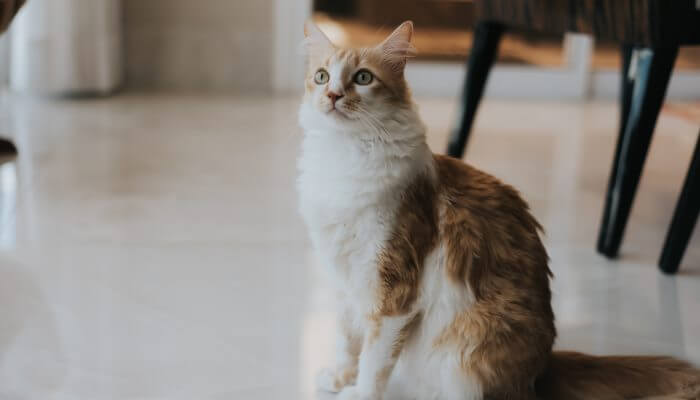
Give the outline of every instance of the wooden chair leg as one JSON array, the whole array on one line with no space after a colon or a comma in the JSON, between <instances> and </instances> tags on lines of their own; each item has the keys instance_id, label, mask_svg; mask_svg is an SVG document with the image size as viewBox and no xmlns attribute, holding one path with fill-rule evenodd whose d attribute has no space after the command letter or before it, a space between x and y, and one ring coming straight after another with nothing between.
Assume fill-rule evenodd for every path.
<instances>
[{"instance_id":1,"label":"wooden chair leg","mask_svg":"<svg viewBox=\"0 0 700 400\"><path fill-rule=\"evenodd\" d=\"M450 137L447 152L451 157L462 158L474 118L491 68L496 58L501 37L504 30L503 25L492 22L481 22L475 27L473 45L468 59L467 74L465 79L461 102L461 112L458 118L457 127Z\"/></svg>"},{"instance_id":2,"label":"wooden chair leg","mask_svg":"<svg viewBox=\"0 0 700 400\"><path fill-rule=\"evenodd\" d=\"M613 258L617 256L628 218L642 171L658 115L663 104L666 90L678 51L677 47L670 48L635 49L636 63L636 70L633 89L631 94L629 110L623 133L618 139L613 167L608 185L603 216L597 246L598 251L608 257Z\"/></svg>"},{"instance_id":3,"label":"wooden chair leg","mask_svg":"<svg viewBox=\"0 0 700 400\"><path fill-rule=\"evenodd\" d=\"M662 271L669 274L677 272L700 213L700 137L699 137L685 180L682 191L673 216L671 225L667 234L661 256L659 262L659 266Z\"/></svg>"}]
</instances>

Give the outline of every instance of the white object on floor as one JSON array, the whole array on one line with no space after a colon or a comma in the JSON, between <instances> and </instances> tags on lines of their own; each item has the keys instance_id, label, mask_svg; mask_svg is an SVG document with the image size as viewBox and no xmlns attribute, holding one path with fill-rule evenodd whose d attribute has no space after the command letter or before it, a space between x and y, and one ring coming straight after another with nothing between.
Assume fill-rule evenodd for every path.
<instances>
[{"instance_id":1,"label":"white object on floor","mask_svg":"<svg viewBox=\"0 0 700 400\"><path fill-rule=\"evenodd\" d=\"M79 93L105 94L115 89L121 84L123 66L122 57L121 0L33 0L28 2L18 15L11 29L11 57L10 82L12 89L20 92L59 95Z\"/></svg>"}]
</instances>

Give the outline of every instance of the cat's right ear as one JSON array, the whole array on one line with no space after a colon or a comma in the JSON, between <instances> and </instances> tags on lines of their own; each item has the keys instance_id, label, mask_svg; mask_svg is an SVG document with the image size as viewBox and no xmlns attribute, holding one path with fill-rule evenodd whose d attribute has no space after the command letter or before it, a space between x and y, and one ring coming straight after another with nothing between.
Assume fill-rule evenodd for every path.
<instances>
[{"instance_id":1,"label":"cat's right ear","mask_svg":"<svg viewBox=\"0 0 700 400\"><path fill-rule=\"evenodd\" d=\"M304 24L304 32L305 38L303 45L305 52L309 57L321 55L333 51L334 48L331 42L325 34L320 30L316 24L315 24L310 20Z\"/></svg>"}]
</instances>

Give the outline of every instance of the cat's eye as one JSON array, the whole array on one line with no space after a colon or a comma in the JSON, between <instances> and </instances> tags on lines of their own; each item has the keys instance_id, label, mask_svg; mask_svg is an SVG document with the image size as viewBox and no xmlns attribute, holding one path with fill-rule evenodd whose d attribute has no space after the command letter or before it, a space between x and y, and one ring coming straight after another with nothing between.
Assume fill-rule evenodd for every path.
<instances>
[{"instance_id":1,"label":"cat's eye","mask_svg":"<svg viewBox=\"0 0 700 400\"><path fill-rule=\"evenodd\" d=\"M320 69L315 73L314 78L315 83L320 85L323 84L327 83L329 79L329 75L327 71L324 69Z\"/></svg>"},{"instance_id":2,"label":"cat's eye","mask_svg":"<svg viewBox=\"0 0 700 400\"><path fill-rule=\"evenodd\" d=\"M371 72L367 70L364 69L357 72L354 77L354 82L360 85L366 85L370 84L373 80L374 78Z\"/></svg>"}]
</instances>

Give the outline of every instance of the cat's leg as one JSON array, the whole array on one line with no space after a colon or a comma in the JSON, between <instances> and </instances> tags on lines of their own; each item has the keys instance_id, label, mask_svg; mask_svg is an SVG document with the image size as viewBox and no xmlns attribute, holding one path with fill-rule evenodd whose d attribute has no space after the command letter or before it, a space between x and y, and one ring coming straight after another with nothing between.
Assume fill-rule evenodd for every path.
<instances>
[{"instance_id":1,"label":"cat's leg","mask_svg":"<svg viewBox=\"0 0 700 400\"><path fill-rule=\"evenodd\" d=\"M335 367L322 369L317 376L316 382L318 389L329 392L339 392L343 387L354 384L356 380L358 368L358 362L362 344L362 337L352 325L353 319L348 309L342 314L338 324L339 331L336 340L336 358Z\"/></svg>"},{"instance_id":2,"label":"cat's leg","mask_svg":"<svg viewBox=\"0 0 700 400\"><path fill-rule=\"evenodd\" d=\"M348 386L340 392L339 400L382 400L388 381L405 342L415 325L416 317L415 313L403 316L374 318L370 323L364 337L359 363L357 382L355 386Z\"/></svg>"}]
</instances>

